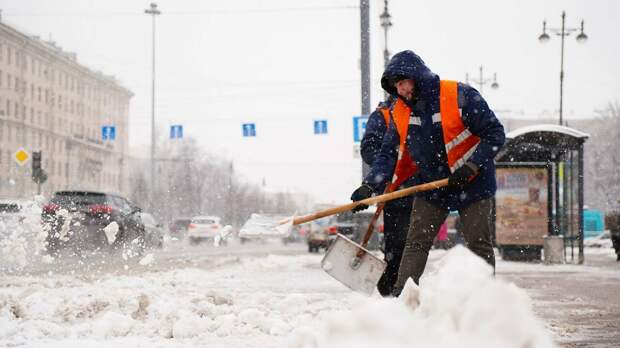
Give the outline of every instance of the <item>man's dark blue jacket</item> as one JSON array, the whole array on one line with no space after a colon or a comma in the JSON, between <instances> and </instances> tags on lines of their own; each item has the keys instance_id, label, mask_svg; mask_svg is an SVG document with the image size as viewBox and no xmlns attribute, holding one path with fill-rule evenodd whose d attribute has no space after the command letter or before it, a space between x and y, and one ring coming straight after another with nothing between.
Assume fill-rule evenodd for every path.
<instances>
[{"instance_id":1,"label":"man's dark blue jacket","mask_svg":"<svg viewBox=\"0 0 620 348\"><path fill-rule=\"evenodd\" d=\"M407 148L419 168L414 182L418 184L446 178L450 175L445 147L441 122L433 122L433 115L440 112L439 101L440 78L427 67L420 57L411 51L404 51L395 55L390 61L381 79L382 86L391 96L398 97L395 87L391 83L395 76L402 76L414 80L414 97L412 101L406 101L412 111L413 116L421 118L421 125L411 124L408 129ZM504 128L477 90L468 85L458 83L458 100L464 125L475 135L480 136L480 143L468 161L479 166L479 175L462 190L444 188L421 194L429 202L450 210L458 210L476 201L491 197L495 194L496 186L494 157L505 142ZM380 152L376 156L372 167L364 182L379 191L385 179L392 177L397 157L399 137L392 120L384 137Z\"/></svg>"},{"instance_id":2,"label":"man's dark blue jacket","mask_svg":"<svg viewBox=\"0 0 620 348\"><path fill-rule=\"evenodd\" d=\"M385 121L381 108L390 107L393 100L389 100L380 103L375 111L370 114L364 135L361 141L361 155L364 162L371 167L379 154L383 143L383 139L387 131L388 127ZM385 205L388 210L404 208L408 210L411 208L412 198L410 197L390 201ZM386 181L373 187L379 194L383 192L385 185L389 183L392 177L388 176ZM411 186L412 179L405 182L402 186Z\"/></svg>"}]
</instances>

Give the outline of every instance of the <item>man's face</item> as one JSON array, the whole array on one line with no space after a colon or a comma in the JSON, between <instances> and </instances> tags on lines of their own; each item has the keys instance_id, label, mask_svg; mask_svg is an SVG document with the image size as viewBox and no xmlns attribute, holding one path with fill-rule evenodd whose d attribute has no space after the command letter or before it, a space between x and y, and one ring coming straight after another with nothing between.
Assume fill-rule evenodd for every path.
<instances>
[{"instance_id":1,"label":"man's face","mask_svg":"<svg viewBox=\"0 0 620 348\"><path fill-rule=\"evenodd\" d=\"M399 95L405 99L410 101L413 97L414 87L414 83L412 79L403 79L395 83L395 87L397 91L398 95Z\"/></svg>"}]
</instances>

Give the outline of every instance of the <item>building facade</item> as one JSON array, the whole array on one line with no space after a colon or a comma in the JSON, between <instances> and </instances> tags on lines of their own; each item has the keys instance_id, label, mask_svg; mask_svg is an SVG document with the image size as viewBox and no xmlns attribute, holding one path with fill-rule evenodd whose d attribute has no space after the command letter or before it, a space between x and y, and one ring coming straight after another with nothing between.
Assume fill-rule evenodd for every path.
<instances>
[{"instance_id":1,"label":"building facade","mask_svg":"<svg viewBox=\"0 0 620 348\"><path fill-rule=\"evenodd\" d=\"M47 181L41 185L41 193L48 195L55 191L69 189L101 190L111 192L128 193L128 133L129 103L133 94L112 77L92 70L78 63L75 53L65 52L53 42L45 41L35 36L29 36L0 21L0 198L30 198L39 190L31 177L31 159L21 166L15 159L15 154L21 147L32 156L32 151L42 151L42 167L48 175ZM103 126L115 127L115 140L103 140L102 131Z\"/></svg>"}]
</instances>

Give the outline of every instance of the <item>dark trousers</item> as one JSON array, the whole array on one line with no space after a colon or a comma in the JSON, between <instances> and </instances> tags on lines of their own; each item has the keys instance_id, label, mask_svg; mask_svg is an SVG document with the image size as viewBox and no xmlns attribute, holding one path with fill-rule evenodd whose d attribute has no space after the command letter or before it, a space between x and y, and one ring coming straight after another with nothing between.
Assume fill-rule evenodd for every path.
<instances>
[{"instance_id":1,"label":"dark trousers","mask_svg":"<svg viewBox=\"0 0 620 348\"><path fill-rule=\"evenodd\" d=\"M407 236L411 212L411 204L394 207L387 204L384 210L384 240L385 244L384 249L385 260L387 265L385 270L377 285L377 289L382 296L387 296L392 295L394 286L398 277L398 273Z\"/></svg>"},{"instance_id":2,"label":"dark trousers","mask_svg":"<svg viewBox=\"0 0 620 348\"><path fill-rule=\"evenodd\" d=\"M428 203L424 198L415 197L411 214L411 221L399 270L398 278L394 288L393 295L399 296L408 278L412 278L417 285L425 267L430 249L441 225L449 213L446 209ZM472 203L459 211L462 227L461 231L464 237L467 247L473 252L494 267L495 263L494 253L491 241L491 229L492 199L490 198Z\"/></svg>"}]
</instances>

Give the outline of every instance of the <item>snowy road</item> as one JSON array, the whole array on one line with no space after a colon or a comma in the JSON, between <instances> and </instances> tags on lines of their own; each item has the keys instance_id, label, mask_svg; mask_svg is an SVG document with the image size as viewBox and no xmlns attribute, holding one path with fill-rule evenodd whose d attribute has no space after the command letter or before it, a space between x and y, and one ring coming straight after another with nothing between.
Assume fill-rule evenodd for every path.
<instances>
[{"instance_id":1,"label":"snowy road","mask_svg":"<svg viewBox=\"0 0 620 348\"><path fill-rule=\"evenodd\" d=\"M85 261L75 258L27 265L27 274L7 274L0 281L0 346L15 347L339 347L408 347L414 344L425 347L552 347L552 333L561 344L589 340L588 332L573 328L561 319L561 313L553 313L554 305L536 277L564 277L578 273L611 276L594 267L529 265L499 262L497 279L493 279L487 266L464 249L434 252L421 288L409 287L401 299L381 299L376 295L370 298L354 294L324 273L318 266L322 255L307 254L304 244L283 245L279 243L234 245L218 248L207 245L191 246L177 242L142 259L112 261L96 258ZM530 304L530 296L537 313L547 321L546 325L534 317ZM501 280L507 280L525 288L527 293Z\"/></svg>"}]
</instances>

